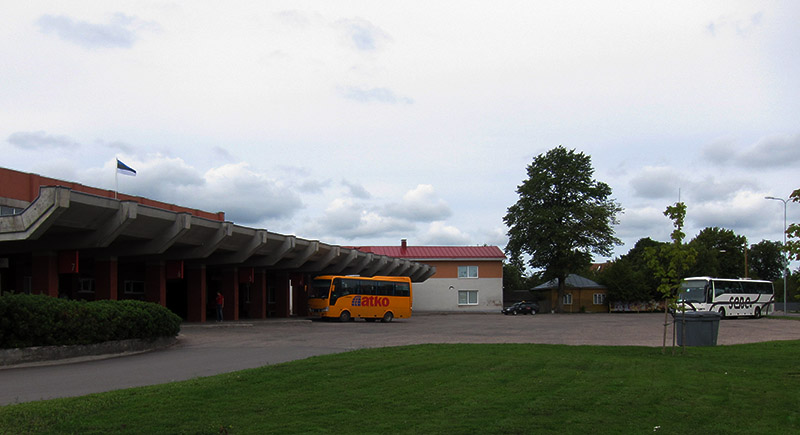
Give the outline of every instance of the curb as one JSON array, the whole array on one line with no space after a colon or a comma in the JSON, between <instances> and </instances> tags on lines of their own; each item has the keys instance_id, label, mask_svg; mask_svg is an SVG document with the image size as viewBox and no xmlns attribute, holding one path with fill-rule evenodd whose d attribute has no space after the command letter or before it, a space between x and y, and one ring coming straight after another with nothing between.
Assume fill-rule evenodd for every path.
<instances>
[{"instance_id":1,"label":"curb","mask_svg":"<svg viewBox=\"0 0 800 435\"><path fill-rule=\"evenodd\" d=\"M72 362L100 359L146 352L160 349L172 346L178 342L177 337L163 337L151 340L139 339L134 339L114 341L84 345L62 346L44 346L10 349L0 349L0 370L21 367L61 364Z\"/></svg>"}]
</instances>

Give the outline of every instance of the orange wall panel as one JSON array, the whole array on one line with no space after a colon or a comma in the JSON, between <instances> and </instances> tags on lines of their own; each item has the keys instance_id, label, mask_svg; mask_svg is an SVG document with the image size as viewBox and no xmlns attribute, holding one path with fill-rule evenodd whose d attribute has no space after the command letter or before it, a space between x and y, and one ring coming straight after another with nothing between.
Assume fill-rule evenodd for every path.
<instances>
[{"instance_id":1,"label":"orange wall panel","mask_svg":"<svg viewBox=\"0 0 800 435\"><path fill-rule=\"evenodd\" d=\"M414 260L416 261L436 267L436 273L430 278L458 278L458 266L478 266L478 278L502 278L502 261L493 261L457 260L438 261L436 260Z\"/></svg>"}]
</instances>

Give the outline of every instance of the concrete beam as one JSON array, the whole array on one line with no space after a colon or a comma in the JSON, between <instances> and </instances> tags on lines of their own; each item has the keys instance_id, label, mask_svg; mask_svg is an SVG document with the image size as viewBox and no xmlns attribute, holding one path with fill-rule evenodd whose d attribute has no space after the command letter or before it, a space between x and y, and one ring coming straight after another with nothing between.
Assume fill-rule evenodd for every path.
<instances>
[{"instance_id":1,"label":"concrete beam","mask_svg":"<svg viewBox=\"0 0 800 435\"><path fill-rule=\"evenodd\" d=\"M175 219L170 227L147 242L134 248L130 251L124 253L127 255L161 254L171 247L177 240L191 228L191 214L187 213L179 213L175 215Z\"/></svg>"},{"instance_id":2,"label":"concrete beam","mask_svg":"<svg viewBox=\"0 0 800 435\"><path fill-rule=\"evenodd\" d=\"M400 267L396 272L397 276L409 276L408 273L414 268L415 264L414 262L408 260L404 260Z\"/></svg>"},{"instance_id":3,"label":"concrete beam","mask_svg":"<svg viewBox=\"0 0 800 435\"><path fill-rule=\"evenodd\" d=\"M315 241L309 241L308 246L300 253L294 258L288 261L282 266L288 269L296 269L305 264L311 256L312 256L318 251L319 247L319 242Z\"/></svg>"},{"instance_id":4,"label":"concrete beam","mask_svg":"<svg viewBox=\"0 0 800 435\"><path fill-rule=\"evenodd\" d=\"M389 261L389 257L384 256L380 256L372 262L362 274L364 276L375 276L377 272L386 266Z\"/></svg>"},{"instance_id":5,"label":"concrete beam","mask_svg":"<svg viewBox=\"0 0 800 435\"><path fill-rule=\"evenodd\" d=\"M217 230L212 237L204 241L202 245L189 251L188 253L183 256L186 258L205 258L211 255L222 243L226 238L231 236L233 231L233 222L222 222Z\"/></svg>"},{"instance_id":6,"label":"concrete beam","mask_svg":"<svg viewBox=\"0 0 800 435\"><path fill-rule=\"evenodd\" d=\"M357 258L359 251L354 249L350 249L346 257L338 261L335 266L330 269L330 272L334 274L339 274L349 266Z\"/></svg>"},{"instance_id":7,"label":"concrete beam","mask_svg":"<svg viewBox=\"0 0 800 435\"><path fill-rule=\"evenodd\" d=\"M101 248L109 246L125 229L129 225L137 218L138 203L131 201L118 202L119 207L116 213L93 232L90 236L85 238L83 242L86 247L97 247Z\"/></svg>"},{"instance_id":8,"label":"concrete beam","mask_svg":"<svg viewBox=\"0 0 800 435\"><path fill-rule=\"evenodd\" d=\"M254 260L252 262L248 262L249 265L260 267L267 267L272 266L279 262L286 254L295 248L296 244L296 237L287 235L282 244L265 257Z\"/></svg>"},{"instance_id":9,"label":"concrete beam","mask_svg":"<svg viewBox=\"0 0 800 435\"><path fill-rule=\"evenodd\" d=\"M311 272L319 272L325 269L334 259L340 255L341 248L338 246L331 246L327 254L319 260L304 265L301 269L302 271Z\"/></svg>"},{"instance_id":10,"label":"concrete beam","mask_svg":"<svg viewBox=\"0 0 800 435\"><path fill-rule=\"evenodd\" d=\"M246 245L239 248L233 253L221 255L213 259L213 263L218 264L237 264L242 263L251 257L268 242L268 234L267 230L257 230L253 237L251 239Z\"/></svg>"},{"instance_id":11,"label":"concrete beam","mask_svg":"<svg viewBox=\"0 0 800 435\"><path fill-rule=\"evenodd\" d=\"M393 276L394 271L399 268L400 264L401 264L401 260L397 258L394 258L389 261L387 265L376 272L376 275L389 276Z\"/></svg>"},{"instance_id":12,"label":"concrete beam","mask_svg":"<svg viewBox=\"0 0 800 435\"><path fill-rule=\"evenodd\" d=\"M353 265L347 268L340 273L350 275L360 275L374 260L376 256L371 253L367 253L359 252L359 255L364 254L360 260L359 260Z\"/></svg>"},{"instance_id":13,"label":"concrete beam","mask_svg":"<svg viewBox=\"0 0 800 435\"><path fill-rule=\"evenodd\" d=\"M35 240L42 236L70 206L70 189L62 187L42 187L40 191L39 197L27 208L20 214L0 218L0 241L23 240Z\"/></svg>"}]
</instances>

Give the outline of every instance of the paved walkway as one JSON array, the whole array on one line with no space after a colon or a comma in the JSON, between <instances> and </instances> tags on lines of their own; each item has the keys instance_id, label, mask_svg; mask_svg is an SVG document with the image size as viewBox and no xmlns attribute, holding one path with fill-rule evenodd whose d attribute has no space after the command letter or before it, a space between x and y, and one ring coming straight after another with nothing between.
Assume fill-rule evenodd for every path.
<instances>
[{"instance_id":1,"label":"paved walkway","mask_svg":"<svg viewBox=\"0 0 800 435\"><path fill-rule=\"evenodd\" d=\"M260 321L214 324L184 324L177 345L163 350L121 357L43 366L7 368L0 371L0 405L51 398L76 396L105 391L188 379L356 349L426 343L541 343L579 345L662 346L664 314L632 314L609 314L506 316L495 314L424 314L386 324L359 321L346 323L312 321L301 319ZM724 345L779 340L800 340L800 321L772 319L728 319L721 322L717 344Z\"/></svg>"}]
</instances>

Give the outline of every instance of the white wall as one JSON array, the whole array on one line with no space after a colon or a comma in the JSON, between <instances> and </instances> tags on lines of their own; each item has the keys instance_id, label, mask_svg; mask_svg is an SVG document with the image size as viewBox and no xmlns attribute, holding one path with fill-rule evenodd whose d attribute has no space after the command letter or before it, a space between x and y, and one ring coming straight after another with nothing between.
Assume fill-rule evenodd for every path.
<instances>
[{"instance_id":1,"label":"white wall","mask_svg":"<svg viewBox=\"0 0 800 435\"><path fill-rule=\"evenodd\" d=\"M414 312L499 312L502 308L502 278L476 278L472 279L444 278L430 278L424 282L413 284L413 306ZM458 305L458 290L478 290L478 305Z\"/></svg>"}]
</instances>

